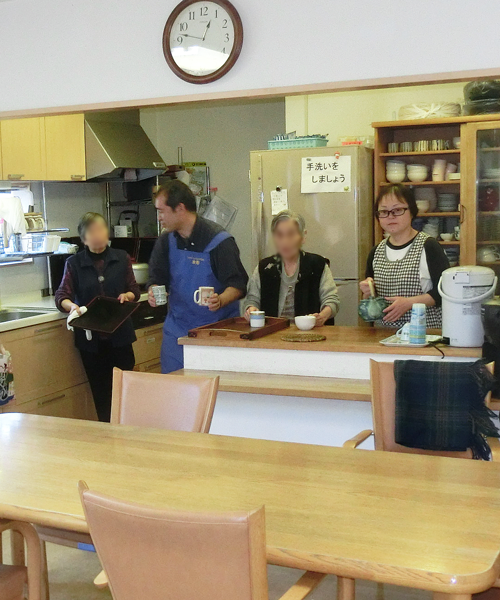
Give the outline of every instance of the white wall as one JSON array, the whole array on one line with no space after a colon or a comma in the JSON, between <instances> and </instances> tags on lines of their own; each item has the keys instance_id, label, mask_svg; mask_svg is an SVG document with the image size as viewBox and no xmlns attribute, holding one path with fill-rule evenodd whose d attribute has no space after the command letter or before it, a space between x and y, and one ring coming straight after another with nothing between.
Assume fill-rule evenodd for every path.
<instances>
[{"instance_id":1,"label":"white wall","mask_svg":"<svg viewBox=\"0 0 500 600\"><path fill-rule=\"evenodd\" d=\"M296 131L299 135L319 133L328 133L330 146L338 145L338 137L356 135L362 136L373 135L372 122L396 119L400 107L411 103L450 101L463 103L463 83L447 84L379 89L286 97L286 131Z\"/></svg>"},{"instance_id":2,"label":"white wall","mask_svg":"<svg viewBox=\"0 0 500 600\"><path fill-rule=\"evenodd\" d=\"M180 106L141 110L141 123L161 155L167 164L176 164L178 159L177 149L182 146L184 162L205 161L210 166L211 178L211 185L218 188L218 194L224 199L238 206L239 210L231 231L240 247L243 263L248 271L251 267L250 188L248 176L249 166L249 154L251 150L266 149L268 140L285 129L285 113L283 100L219 103L197 106Z\"/></svg>"},{"instance_id":3,"label":"white wall","mask_svg":"<svg viewBox=\"0 0 500 600\"><path fill-rule=\"evenodd\" d=\"M162 53L162 34L165 21L179 0L143 0L139 2L115 0L11 0L0 4L2 55L0 66L0 81L7 84L0 96L0 111L115 101L223 93L238 90L457 71L473 69L494 69L500 73L498 24L500 20L500 3L496 0L397 0L315 0L309 3L302 0L232 0L243 18L245 41L240 59L234 69L220 81L201 87L181 81L168 68Z\"/></svg>"}]
</instances>

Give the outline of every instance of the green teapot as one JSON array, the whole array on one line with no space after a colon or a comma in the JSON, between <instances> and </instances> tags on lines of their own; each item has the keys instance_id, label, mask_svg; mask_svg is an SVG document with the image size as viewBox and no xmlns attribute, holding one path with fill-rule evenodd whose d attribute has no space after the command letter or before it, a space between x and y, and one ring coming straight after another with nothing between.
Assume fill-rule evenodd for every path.
<instances>
[{"instance_id":1,"label":"green teapot","mask_svg":"<svg viewBox=\"0 0 500 600\"><path fill-rule=\"evenodd\" d=\"M358 315L366 322L373 322L382 319L384 315L384 309L391 305L382 297L376 297L374 285L372 281L369 281L370 292L371 294L370 298L364 299L361 300L358 308Z\"/></svg>"}]
</instances>

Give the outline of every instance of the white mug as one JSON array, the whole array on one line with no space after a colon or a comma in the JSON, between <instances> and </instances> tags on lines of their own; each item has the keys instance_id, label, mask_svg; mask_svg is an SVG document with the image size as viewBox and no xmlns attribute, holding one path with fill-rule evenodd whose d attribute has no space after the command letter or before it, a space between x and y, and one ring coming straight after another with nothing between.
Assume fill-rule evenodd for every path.
<instances>
[{"instance_id":1,"label":"white mug","mask_svg":"<svg viewBox=\"0 0 500 600\"><path fill-rule=\"evenodd\" d=\"M477 252L477 258L478 262L485 263L492 263L496 262L500 260L500 254L496 246L485 246L487 247L480 248Z\"/></svg>"},{"instance_id":2,"label":"white mug","mask_svg":"<svg viewBox=\"0 0 500 600\"><path fill-rule=\"evenodd\" d=\"M461 231L460 225L458 225L454 227L454 231L455 238L458 242L460 239L460 229Z\"/></svg>"},{"instance_id":3,"label":"white mug","mask_svg":"<svg viewBox=\"0 0 500 600\"><path fill-rule=\"evenodd\" d=\"M208 306L208 302L209 298L213 295L215 291L213 287L206 287L202 286L195 290L193 297L195 303L201 306Z\"/></svg>"},{"instance_id":4,"label":"white mug","mask_svg":"<svg viewBox=\"0 0 500 600\"><path fill-rule=\"evenodd\" d=\"M410 323L407 323L399 329L396 333L396 337L402 342L409 342L410 336Z\"/></svg>"}]
</instances>

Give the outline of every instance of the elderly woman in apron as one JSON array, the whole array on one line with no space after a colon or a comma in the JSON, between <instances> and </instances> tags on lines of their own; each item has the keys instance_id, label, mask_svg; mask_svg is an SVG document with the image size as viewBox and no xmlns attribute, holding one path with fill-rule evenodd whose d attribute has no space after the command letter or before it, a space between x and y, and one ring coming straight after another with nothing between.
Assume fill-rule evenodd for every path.
<instances>
[{"instance_id":1,"label":"elderly woman in apron","mask_svg":"<svg viewBox=\"0 0 500 600\"><path fill-rule=\"evenodd\" d=\"M426 233L416 231L411 224L418 212L413 192L409 187L395 184L383 187L375 203L375 215L387 236L370 252L367 262L366 279L359 284L365 299L370 296L369 282L373 281L378 295L386 298L391 304L384 311L385 315L376 325L399 328L410 321L412 304L421 303L426 305L427 327L438 328L442 327L441 300L437 288L442 272L449 267L449 262L440 244Z\"/></svg>"}]
</instances>

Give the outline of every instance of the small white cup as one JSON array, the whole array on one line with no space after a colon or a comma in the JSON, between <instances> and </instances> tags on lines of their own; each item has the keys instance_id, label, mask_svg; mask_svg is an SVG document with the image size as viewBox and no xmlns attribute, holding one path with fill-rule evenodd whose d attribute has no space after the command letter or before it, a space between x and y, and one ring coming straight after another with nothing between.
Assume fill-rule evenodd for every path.
<instances>
[{"instance_id":1,"label":"small white cup","mask_svg":"<svg viewBox=\"0 0 500 600\"><path fill-rule=\"evenodd\" d=\"M214 288L206 286L200 286L194 293L193 298L194 302L200 306L208 306L208 301L210 297L214 294Z\"/></svg>"},{"instance_id":2,"label":"small white cup","mask_svg":"<svg viewBox=\"0 0 500 600\"><path fill-rule=\"evenodd\" d=\"M165 305L167 302L167 298L166 287L163 285L157 285L152 287L152 292L156 302L157 307L158 306Z\"/></svg>"},{"instance_id":3,"label":"small white cup","mask_svg":"<svg viewBox=\"0 0 500 600\"><path fill-rule=\"evenodd\" d=\"M265 312L263 311L251 311L250 314L250 326L253 328L257 328L264 327L266 322L265 319Z\"/></svg>"},{"instance_id":4,"label":"small white cup","mask_svg":"<svg viewBox=\"0 0 500 600\"><path fill-rule=\"evenodd\" d=\"M399 329L396 333L396 337L402 342L409 342L410 336L410 323L406 323L404 326Z\"/></svg>"}]
</instances>

